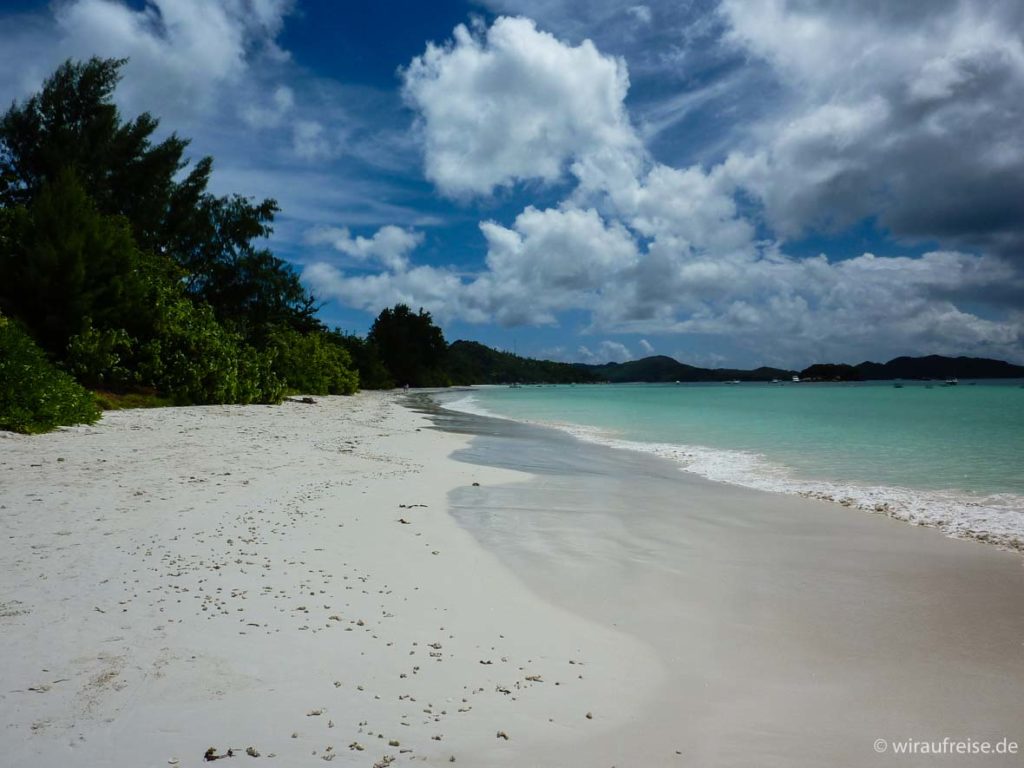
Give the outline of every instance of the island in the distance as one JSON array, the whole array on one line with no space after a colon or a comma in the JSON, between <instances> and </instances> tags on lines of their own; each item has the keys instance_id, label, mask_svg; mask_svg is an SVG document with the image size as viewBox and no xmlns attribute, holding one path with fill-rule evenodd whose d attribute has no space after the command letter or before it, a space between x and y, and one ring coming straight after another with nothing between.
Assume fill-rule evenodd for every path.
<instances>
[{"instance_id":1,"label":"island in the distance","mask_svg":"<svg viewBox=\"0 0 1024 768\"><path fill-rule=\"evenodd\" d=\"M999 360L970 357L950 357L935 355L916 357L901 356L884 363L866 361L857 365L817 363L799 371L768 367L761 367L749 370L723 368L711 369L692 366L663 355L653 356L631 361L596 365L536 360L493 349L477 342L458 340L450 345L448 351L448 370L455 384L552 383L648 383L745 381L752 382L791 381L795 375L802 381L816 382L890 380L940 380L952 377L971 379L993 379L1024 378L1024 367Z\"/></svg>"}]
</instances>

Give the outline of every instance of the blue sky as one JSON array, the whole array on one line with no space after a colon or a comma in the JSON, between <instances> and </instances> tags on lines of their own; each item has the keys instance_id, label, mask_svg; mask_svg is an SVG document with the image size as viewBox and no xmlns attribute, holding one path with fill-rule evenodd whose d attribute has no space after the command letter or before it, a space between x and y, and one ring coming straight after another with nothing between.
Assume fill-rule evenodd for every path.
<instances>
[{"instance_id":1,"label":"blue sky","mask_svg":"<svg viewBox=\"0 0 1024 768\"><path fill-rule=\"evenodd\" d=\"M1024 40L1024 10L1019 2L942 0L850 4L831 0L712 0L628 2L569 0L311 2L300 0L61 0L0 4L0 98L24 99L63 58L95 55L130 57L118 102L127 114L148 110L162 118L162 127L192 138L194 155L214 155L216 191L275 197L283 207L271 245L321 299L326 322L363 334L380 308L400 301L430 309L450 339L469 338L534 356L602 362L659 353L699 365L803 365L813 361L883 360L901 354L973 354L1024 361Z\"/></svg>"}]
</instances>

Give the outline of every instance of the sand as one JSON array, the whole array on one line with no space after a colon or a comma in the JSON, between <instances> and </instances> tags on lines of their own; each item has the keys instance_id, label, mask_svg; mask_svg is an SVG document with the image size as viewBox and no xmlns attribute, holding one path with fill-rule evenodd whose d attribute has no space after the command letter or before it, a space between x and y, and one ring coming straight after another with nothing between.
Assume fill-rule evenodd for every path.
<instances>
[{"instance_id":1,"label":"sand","mask_svg":"<svg viewBox=\"0 0 1024 768\"><path fill-rule=\"evenodd\" d=\"M627 721L658 678L657 662L641 641L543 602L454 522L447 510L446 494L455 487L506 482L520 475L458 463L447 457L468 439L427 429L427 421L384 393L321 399L314 405L185 408L108 413L99 424L38 437L0 437L0 658L2 662L0 764L16 766L199 766L208 747L237 754L226 765L268 760L281 765L386 765L389 761L478 765L515 764L523 747L574 743L596 728L586 712L598 709L605 724Z\"/></svg>"},{"instance_id":2,"label":"sand","mask_svg":"<svg viewBox=\"0 0 1024 768\"><path fill-rule=\"evenodd\" d=\"M550 431L404 408L397 393L368 393L303 405L161 409L107 414L99 424L32 438L0 433L0 660L0 753L6 766L199 766L207 749L236 752L227 764L321 765L456 764L475 766L739 766L1018 765L1020 757L896 756L874 752L873 739L1024 739L1024 573L1020 556L834 505L724 486L689 476L663 460L582 443Z\"/></svg>"}]
</instances>

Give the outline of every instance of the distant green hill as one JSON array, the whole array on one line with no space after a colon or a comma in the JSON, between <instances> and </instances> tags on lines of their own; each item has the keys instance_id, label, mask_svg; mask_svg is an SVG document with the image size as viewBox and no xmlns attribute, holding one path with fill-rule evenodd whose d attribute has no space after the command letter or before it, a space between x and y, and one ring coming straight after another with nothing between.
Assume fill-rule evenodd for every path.
<instances>
[{"instance_id":1,"label":"distant green hill","mask_svg":"<svg viewBox=\"0 0 1024 768\"><path fill-rule=\"evenodd\" d=\"M459 385L478 384L547 383L592 383L601 379L583 365L531 359L495 350L477 342L458 340L449 345L446 370L453 384Z\"/></svg>"},{"instance_id":2,"label":"distant green hill","mask_svg":"<svg viewBox=\"0 0 1024 768\"><path fill-rule=\"evenodd\" d=\"M948 357L933 355L924 357L898 357L884 364L864 361L855 367L864 380L873 380L903 378L908 379L945 379L951 377L970 379L1005 378L1024 378L1024 366L1016 365L1003 361L983 358L963 357Z\"/></svg>"},{"instance_id":3,"label":"distant green hill","mask_svg":"<svg viewBox=\"0 0 1024 768\"><path fill-rule=\"evenodd\" d=\"M863 373L858 367L845 364L818 363L810 366L799 372L801 381L862 381L865 377Z\"/></svg>"},{"instance_id":4,"label":"distant green hill","mask_svg":"<svg viewBox=\"0 0 1024 768\"><path fill-rule=\"evenodd\" d=\"M968 379L1024 378L1024 367L993 359L965 357L948 357L932 355L923 357L898 357L884 364L867 361L854 366L843 364L815 364L800 372L800 379L810 381L845 381L911 379L927 379L940 380L954 377Z\"/></svg>"},{"instance_id":5,"label":"distant green hill","mask_svg":"<svg viewBox=\"0 0 1024 768\"><path fill-rule=\"evenodd\" d=\"M469 384L639 382L653 383L791 380L796 371L767 367L749 370L724 368L710 369L687 365L667 356L661 355L620 363L612 362L599 365L573 364L531 359L495 350L476 342L460 340L449 345L447 370L453 384ZM1024 378L1024 367L997 360L963 357L952 358L932 355L925 357L898 357L886 363L864 362L858 365L818 363L798 372L802 381L850 381L895 379L996 378Z\"/></svg>"},{"instance_id":6,"label":"distant green hill","mask_svg":"<svg viewBox=\"0 0 1024 768\"><path fill-rule=\"evenodd\" d=\"M666 356L655 356L633 361L585 367L596 374L601 380L613 382L708 382L738 380L743 381L770 381L774 379L790 379L795 371L764 367L751 370L727 369L707 369L684 364Z\"/></svg>"}]
</instances>

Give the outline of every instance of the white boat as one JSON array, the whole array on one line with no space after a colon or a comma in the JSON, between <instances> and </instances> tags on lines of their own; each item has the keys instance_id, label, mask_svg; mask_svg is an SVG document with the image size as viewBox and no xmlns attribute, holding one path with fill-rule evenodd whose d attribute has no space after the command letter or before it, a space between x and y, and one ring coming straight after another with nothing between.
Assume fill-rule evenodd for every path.
<instances>
[{"instance_id":1,"label":"white boat","mask_svg":"<svg viewBox=\"0 0 1024 768\"><path fill-rule=\"evenodd\" d=\"M955 386L959 384L958 378L954 377L950 377L945 380L945 386Z\"/></svg>"},{"instance_id":2,"label":"white boat","mask_svg":"<svg viewBox=\"0 0 1024 768\"><path fill-rule=\"evenodd\" d=\"M741 380L737 380L733 379L735 380L729 380L724 383L726 383L732 385L737 385L741 383Z\"/></svg>"},{"instance_id":3,"label":"white boat","mask_svg":"<svg viewBox=\"0 0 1024 768\"><path fill-rule=\"evenodd\" d=\"M798 375L793 375L792 378L792 382L795 383L800 383L801 379Z\"/></svg>"}]
</instances>

